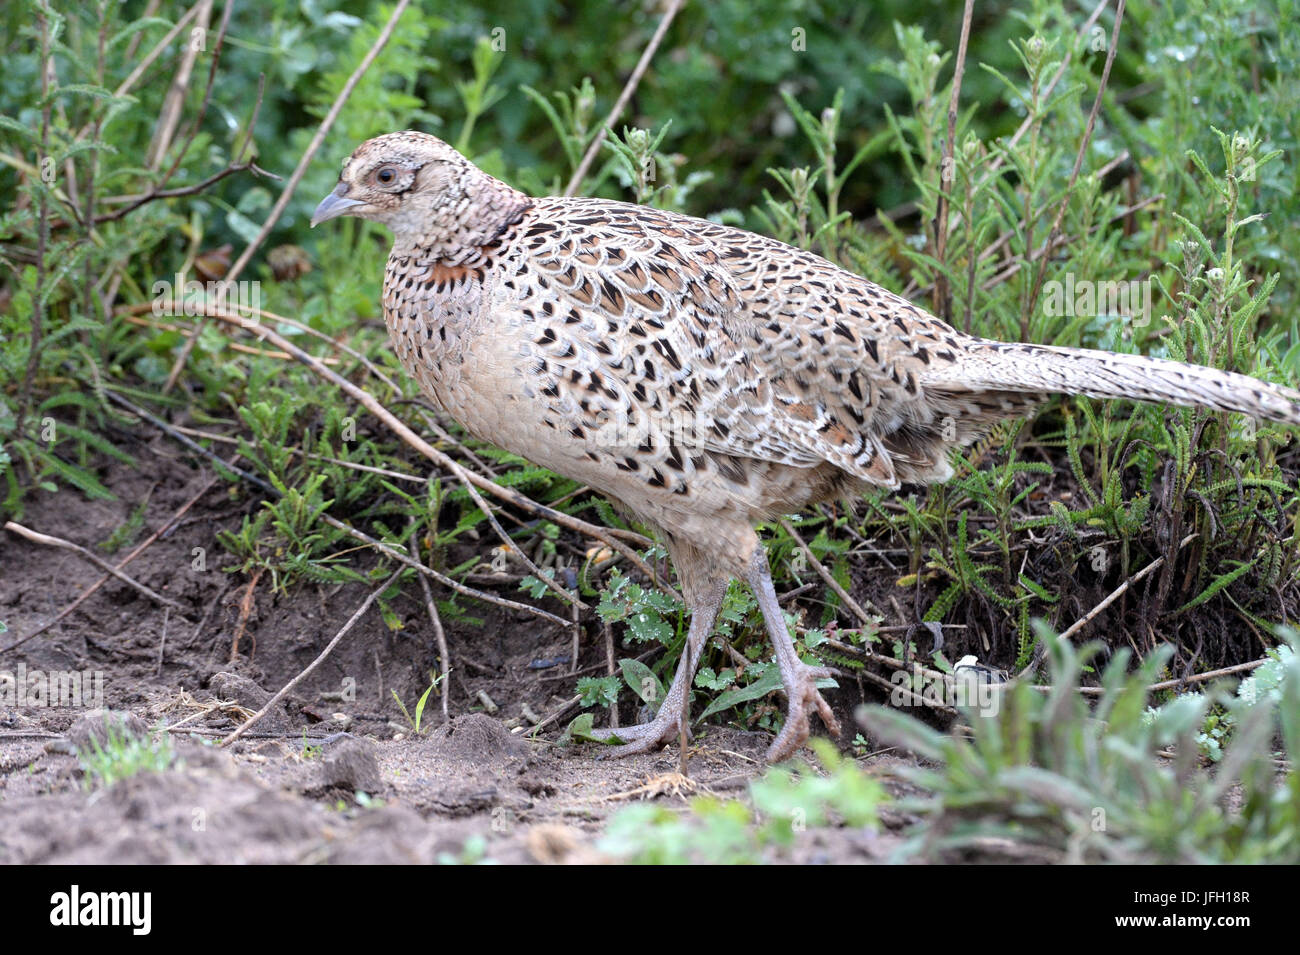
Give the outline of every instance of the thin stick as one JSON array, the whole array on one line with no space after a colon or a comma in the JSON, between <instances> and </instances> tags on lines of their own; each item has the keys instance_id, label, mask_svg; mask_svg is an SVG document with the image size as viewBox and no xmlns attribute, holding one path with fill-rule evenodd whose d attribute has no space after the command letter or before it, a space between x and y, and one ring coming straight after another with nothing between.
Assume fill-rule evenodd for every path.
<instances>
[{"instance_id":1,"label":"thin stick","mask_svg":"<svg viewBox=\"0 0 1300 955\"><path fill-rule=\"evenodd\" d=\"M129 62L133 62L142 40L142 32L137 32L131 36L126 48L124 59ZM162 0L149 0L139 15L139 19L151 19L155 17Z\"/></svg>"},{"instance_id":2,"label":"thin stick","mask_svg":"<svg viewBox=\"0 0 1300 955\"><path fill-rule=\"evenodd\" d=\"M394 392L400 394L402 390L384 372L364 355L337 339L306 324L284 315L251 306L243 306L249 313L279 324L285 324L327 343L360 363L375 377L386 385ZM152 322L136 317L154 312L155 304L150 301L119 306L114 310L115 314L133 316L127 320L151 325L168 330L190 331L192 327ZM328 362L338 361L335 359L322 359ZM279 358L275 353L264 353Z\"/></svg>"},{"instance_id":3,"label":"thin stick","mask_svg":"<svg viewBox=\"0 0 1300 955\"><path fill-rule=\"evenodd\" d=\"M230 20L235 4L234 0L226 0L209 59L209 70L199 108L183 144L177 151L172 163L166 171L161 182L166 183L174 176L190 149L201 128L203 120L207 113L216 79ZM252 141L253 131L256 124L255 120L250 124L244 147L240 154L245 156ZM263 78L259 77L259 102L263 89Z\"/></svg>"},{"instance_id":4,"label":"thin stick","mask_svg":"<svg viewBox=\"0 0 1300 955\"><path fill-rule=\"evenodd\" d=\"M869 670L856 671L870 681L887 690L892 694L899 693L911 698L916 703L933 708L952 715L957 715L958 711L953 707L933 699L928 699L923 695L907 687L889 681Z\"/></svg>"},{"instance_id":5,"label":"thin stick","mask_svg":"<svg viewBox=\"0 0 1300 955\"><path fill-rule=\"evenodd\" d=\"M1085 234L1090 236L1104 226L1133 214L1156 203L1162 202L1168 197L1161 193L1143 199L1115 213L1104 223L1096 223ZM985 291L991 290L1017 273L1027 262L1023 260L1017 260L1012 262L1001 271L991 276L981 284L980 288ZM1043 256L1083 236L1059 235L1055 240L1050 251L1045 245L1027 257L1028 263L1041 260Z\"/></svg>"},{"instance_id":6,"label":"thin stick","mask_svg":"<svg viewBox=\"0 0 1300 955\"><path fill-rule=\"evenodd\" d=\"M1062 222L1095 129L1096 121L1102 104L1112 65L1116 55L1121 24L1126 0L1118 0L1112 34L1096 96L1088 117L1085 129L1066 188L1057 209L1046 246L1050 250L1061 231ZM1050 256L1045 254L1041 259L1029 300L1027 312L1033 312L1042 288Z\"/></svg>"},{"instance_id":7,"label":"thin stick","mask_svg":"<svg viewBox=\"0 0 1300 955\"><path fill-rule=\"evenodd\" d=\"M614 675L615 669L615 651L611 624L607 620L602 625L606 654L606 673L610 676ZM608 725L615 729L619 728L620 722L617 701L608 707Z\"/></svg>"},{"instance_id":8,"label":"thin stick","mask_svg":"<svg viewBox=\"0 0 1300 955\"><path fill-rule=\"evenodd\" d=\"M578 604L575 602L571 607L571 620L572 638L570 672L571 675L575 673L578 667L578 659L580 651L580 645L581 627L579 619L579 613Z\"/></svg>"},{"instance_id":9,"label":"thin stick","mask_svg":"<svg viewBox=\"0 0 1300 955\"><path fill-rule=\"evenodd\" d=\"M215 712L230 710L251 714L251 712L234 701L222 701L214 700L207 704L199 704L200 709L176 722L168 725L164 728L167 733L187 731L192 731L195 729L181 730L190 722L207 716Z\"/></svg>"},{"instance_id":10,"label":"thin stick","mask_svg":"<svg viewBox=\"0 0 1300 955\"><path fill-rule=\"evenodd\" d=\"M868 661L885 665L897 670L901 669L919 672L931 678L941 678L949 682L953 679L952 674L946 674L941 671L928 667L923 666L914 660L910 663L831 638L826 636L821 643L839 652L857 656Z\"/></svg>"},{"instance_id":11,"label":"thin stick","mask_svg":"<svg viewBox=\"0 0 1300 955\"><path fill-rule=\"evenodd\" d=\"M219 745L226 746L236 740L261 719L298 684L321 664L381 594L396 581L403 571L399 570L395 573L382 585L370 593L366 599L314 660L278 692L258 711L244 723L223 739Z\"/></svg>"},{"instance_id":12,"label":"thin stick","mask_svg":"<svg viewBox=\"0 0 1300 955\"><path fill-rule=\"evenodd\" d=\"M672 0L616 102L592 141L563 193L565 197L573 196L581 183L606 137L607 131L619 117L640 81L669 26L683 5L684 0Z\"/></svg>"},{"instance_id":13,"label":"thin stick","mask_svg":"<svg viewBox=\"0 0 1300 955\"><path fill-rule=\"evenodd\" d=\"M223 279L233 282L247 265L256 251L270 233L292 197L295 189L352 92L390 38L400 18L409 5L410 0L398 0L389 19L374 43L345 83L317 130L255 238L249 243ZM178 356L161 391L166 395L174 387L206 323L200 320Z\"/></svg>"},{"instance_id":14,"label":"thin stick","mask_svg":"<svg viewBox=\"0 0 1300 955\"><path fill-rule=\"evenodd\" d=\"M224 343L234 351L266 359L288 361L292 360L292 356L272 350L260 349L229 339ZM162 331L187 333L192 330L192 326L182 326L172 323L156 321L134 316L127 316L124 320L130 324ZM336 365L340 363L340 358L321 358L326 364ZM153 303L146 303L151 309Z\"/></svg>"},{"instance_id":15,"label":"thin stick","mask_svg":"<svg viewBox=\"0 0 1300 955\"><path fill-rule=\"evenodd\" d=\"M320 518L323 522L387 556L432 578L450 589L468 596L512 610L526 612L564 628L570 626L569 621L540 608L508 599L467 586L411 558L409 554L391 547L355 528L323 513Z\"/></svg>"},{"instance_id":16,"label":"thin stick","mask_svg":"<svg viewBox=\"0 0 1300 955\"><path fill-rule=\"evenodd\" d=\"M449 721L450 669L450 656L443 626L433 597L432 590L425 575L418 575L440 656L441 677L440 682L441 711L445 722ZM412 558L418 560L418 546L413 533L408 543Z\"/></svg>"},{"instance_id":17,"label":"thin stick","mask_svg":"<svg viewBox=\"0 0 1300 955\"><path fill-rule=\"evenodd\" d=\"M94 219L96 225L121 219L150 202L202 193L215 183L239 172L251 170L255 176L279 180L280 177L261 168L252 160L242 160L234 162L229 162L225 168L192 185L154 191L152 190L136 195L117 197L123 204L111 212L97 214ZM60 227L66 224L63 220L55 220L54 225ZM255 104L253 122L256 118L256 112L260 105L259 101ZM112 204L114 199L104 199L102 204Z\"/></svg>"},{"instance_id":18,"label":"thin stick","mask_svg":"<svg viewBox=\"0 0 1300 955\"><path fill-rule=\"evenodd\" d=\"M974 0L966 0L947 116L947 134L940 166L940 181L937 195L935 223L935 259L941 264L945 255L949 209L946 187L955 177L954 159L956 124L973 10ZM935 313L946 321L950 321L949 289L946 275L941 271L935 283L934 296Z\"/></svg>"},{"instance_id":19,"label":"thin stick","mask_svg":"<svg viewBox=\"0 0 1300 955\"><path fill-rule=\"evenodd\" d=\"M1126 592L1134 584L1140 581L1164 564L1166 558L1162 556L1157 558L1150 564L1129 578L1120 585L1083 617L1078 620L1059 635L1058 639L1063 641L1071 638L1091 621L1103 610ZM1180 550L1197 537L1198 533L1191 533L1181 541L1178 548Z\"/></svg>"},{"instance_id":20,"label":"thin stick","mask_svg":"<svg viewBox=\"0 0 1300 955\"><path fill-rule=\"evenodd\" d=\"M1193 675L1186 678L1171 679L1148 685L1144 690L1151 692L1178 688L1186 685L1200 683L1217 678L1243 672L1252 671L1267 662L1271 658L1263 658ZM1100 696L1106 692L1104 687L1080 686L1075 688L1081 695ZM1043 692L1052 692L1056 687L1049 685L1040 685L1034 684L1033 689Z\"/></svg>"},{"instance_id":21,"label":"thin stick","mask_svg":"<svg viewBox=\"0 0 1300 955\"><path fill-rule=\"evenodd\" d=\"M313 453L305 453L295 447L285 451L292 456L327 463L347 469L374 474L400 481L423 485L429 481L427 477L359 463ZM240 439L228 435L176 425L174 427L179 433L209 441L231 445L237 445Z\"/></svg>"},{"instance_id":22,"label":"thin stick","mask_svg":"<svg viewBox=\"0 0 1300 955\"><path fill-rule=\"evenodd\" d=\"M239 613L235 630L231 643L228 662L233 663L238 659L240 641L245 631L255 605L254 600L255 589L265 570L265 566L259 566L252 574L239 605Z\"/></svg>"},{"instance_id":23,"label":"thin stick","mask_svg":"<svg viewBox=\"0 0 1300 955\"><path fill-rule=\"evenodd\" d=\"M140 78L160 55L166 50L173 40L198 13L203 4L202 0L189 9L176 23L138 63L132 71L113 92L113 98L122 97ZM92 128L94 123L89 123L78 132L74 141L80 141Z\"/></svg>"},{"instance_id":24,"label":"thin stick","mask_svg":"<svg viewBox=\"0 0 1300 955\"><path fill-rule=\"evenodd\" d=\"M7 521L4 528L35 543L66 549L76 553L102 570L117 578L156 602L179 612L183 612L183 608L179 603L161 595L130 577L85 548L71 541L37 532L11 521Z\"/></svg>"},{"instance_id":25,"label":"thin stick","mask_svg":"<svg viewBox=\"0 0 1300 955\"><path fill-rule=\"evenodd\" d=\"M198 493L184 504L156 531L124 557L115 567L120 570L137 557L177 523L216 483L217 478L213 477L200 489ZM53 618L9 646L0 649L0 655L14 649L41 634L64 619L108 581L112 575L105 574ZM232 462L238 458L237 454Z\"/></svg>"},{"instance_id":26,"label":"thin stick","mask_svg":"<svg viewBox=\"0 0 1300 955\"><path fill-rule=\"evenodd\" d=\"M1059 635L1056 639L1061 642L1070 639L1087 625L1106 608L1130 589L1134 585L1164 565L1165 557L1161 555L1140 571L1133 575L1122 583L1091 610ZM1046 643L1040 643L1033 659L1017 677L1036 671L1046 652ZM1199 535L1196 531L1180 541L1177 550L1179 551Z\"/></svg>"},{"instance_id":27,"label":"thin stick","mask_svg":"<svg viewBox=\"0 0 1300 955\"><path fill-rule=\"evenodd\" d=\"M876 622L844 589L834 577L819 561L788 520L782 519L780 525L795 541L807 560L827 585L861 621L864 625L873 626Z\"/></svg>"},{"instance_id":28,"label":"thin stick","mask_svg":"<svg viewBox=\"0 0 1300 955\"><path fill-rule=\"evenodd\" d=\"M1067 50L1055 75L1044 90L1044 99L1049 97L1065 73L1073 57L1073 51ZM1100 0L1096 6L1077 32L1081 35L1088 33L1099 18L1102 12L1109 4L1110 0ZM1006 144L1006 152L1011 152L1033 123L1032 117L1027 116ZM995 156L989 166L984 182L990 178L1002 164L1002 156Z\"/></svg>"},{"instance_id":29,"label":"thin stick","mask_svg":"<svg viewBox=\"0 0 1300 955\"><path fill-rule=\"evenodd\" d=\"M1183 685L1203 682L1220 677L1253 670L1268 662L1271 658L1266 657L1260 659L1201 673L1182 679L1171 679L1146 686L1147 691L1156 691L1176 688Z\"/></svg>"},{"instance_id":30,"label":"thin stick","mask_svg":"<svg viewBox=\"0 0 1300 955\"><path fill-rule=\"evenodd\" d=\"M154 136L146 156L145 166L153 172L158 169L178 127L188 91L193 70L200 48L198 44L188 43L182 45L182 54L174 77L165 95ZM209 26L213 0L199 0L196 29L205 33ZM230 8L230 0L227 0L227 12Z\"/></svg>"},{"instance_id":31,"label":"thin stick","mask_svg":"<svg viewBox=\"0 0 1300 955\"><path fill-rule=\"evenodd\" d=\"M253 484L274 497L279 498L279 492L268 482L232 464L228 464L212 451L202 446L192 439L178 432L174 428L151 413L118 394L110 388L105 388L103 392L109 399L142 419L147 421L193 452L205 457L226 470Z\"/></svg>"},{"instance_id":32,"label":"thin stick","mask_svg":"<svg viewBox=\"0 0 1300 955\"><path fill-rule=\"evenodd\" d=\"M548 716L527 731L530 737L548 725L556 721L581 702L581 695L576 695L562 704Z\"/></svg>"},{"instance_id":33,"label":"thin stick","mask_svg":"<svg viewBox=\"0 0 1300 955\"><path fill-rule=\"evenodd\" d=\"M558 596L563 601L571 604L575 615L575 627L577 611L590 609L588 605L578 597L576 589L571 593L563 588L553 576L545 574L523 550L518 547L501 525L490 507L479 491L465 476L471 472L463 471L458 477L476 505L485 516L496 534L509 552L522 562L532 575ZM576 634L574 639L576 647L577 638Z\"/></svg>"}]
</instances>

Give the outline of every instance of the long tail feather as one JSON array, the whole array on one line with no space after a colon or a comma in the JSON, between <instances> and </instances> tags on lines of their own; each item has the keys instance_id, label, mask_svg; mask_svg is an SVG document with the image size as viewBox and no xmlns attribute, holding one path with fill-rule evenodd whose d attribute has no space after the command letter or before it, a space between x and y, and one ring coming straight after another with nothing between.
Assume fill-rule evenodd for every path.
<instances>
[{"instance_id":1,"label":"long tail feather","mask_svg":"<svg viewBox=\"0 0 1300 955\"><path fill-rule=\"evenodd\" d=\"M965 360L949 369L938 369L924 379L924 386L960 392L1013 391L1072 394L1098 398L1115 398L1198 407L1234 412L1300 426L1300 392L1243 375L1174 361L1094 350L976 340L969 345Z\"/></svg>"}]
</instances>

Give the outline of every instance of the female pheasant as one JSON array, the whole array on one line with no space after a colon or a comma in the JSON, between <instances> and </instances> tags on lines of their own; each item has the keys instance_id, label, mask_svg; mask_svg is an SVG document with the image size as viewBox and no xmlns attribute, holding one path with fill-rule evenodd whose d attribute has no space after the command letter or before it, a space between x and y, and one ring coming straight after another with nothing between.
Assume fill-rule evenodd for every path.
<instances>
[{"instance_id":1,"label":"female pheasant","mask_svg":"<svg viewBox=\"0 0 1300 955\"><path fill-rule=\"evenodd\" d=\"M1237 374L1138 356L985 340L963 335L907 301L815 255L762 236L691 217L603 199L528 196L476 168L447 144L430 135L406 130L369 140L346 159L338 186L316 208L312 224L347 214L383 223L395 234L382 288L385 318L400 360L435 404L477 437L591 486L661 532L692 613L687 644L670 690L651 723L604 732L627 742L619 752L645 751L673 739L686 724L692 677L731 578L743 578L754 590L773 644L788 702L785 724L766 755L773 762L788 757L807 739L812 711L838 736L839 724L815 684L829 673L797 657L754 524L871 486L940 482L949 477L948 449L969 444L999 419L1022 415L1052 392L1197 405L1300 425L1300 393Z\"/></svg>"}]
</instances>

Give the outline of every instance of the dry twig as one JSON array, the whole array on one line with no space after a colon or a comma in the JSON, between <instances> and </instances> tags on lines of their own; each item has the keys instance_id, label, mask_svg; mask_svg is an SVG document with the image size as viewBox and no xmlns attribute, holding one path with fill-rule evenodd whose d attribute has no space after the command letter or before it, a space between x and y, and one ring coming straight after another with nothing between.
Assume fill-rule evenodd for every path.
<instances>
[{"instance_id":1,"label":"dry twig","mask_svg":"<svg viewBox=\"0 0 1300 955\"><path fill-rule=\"evenodd\" d=\"M147 597L163 606L168 607L179 612L183 612L182 606L177 602L159 594L125 574L84 547L66 539L40 533L11 521L7 521L4 528L35 543L56 547L72 551L109 574L119 579Z\"/></svg>"},{"instance_id":2,"label":"dry twig","mask_svg":"<svg viewBox=\"0 0 1300 955\"><path fill-rule=\"evenodd\" d=\"M270 699L261 709L222 740L220 745L224 747L236 740L259 721L295 687L321 664L381 594L397 580L401 573L400 569L383 584L369 594L366 599L314 660Z\"/></svg>"},{"instance_id":3,"label":"dry twig","mask_svg":"<svg viewBox=\"0 0 1300 955\"><path fill-rule=\"evenodd\" d=\"M303 175L357 84L389 40L401 16L409 5L410 0L398 0L388 21L380 32L375 42L345 83L328 112L321 122L308 146L258 233L232 265L225 277L226 281L234 281L241 273L272 229L290 200ZM200 321L182 348L161 391L166 395L174 386L206 323Z\"/></svg>"},{"instance_id":4,"label":"dry twig","mask_svg":"<svg viewBox=\"0 0 1300 955\"><path fill-rule=\"evenodd\" d=\"M573 196L581 183L606 137L607 131L619 117L640 81L669 26L683 5L684 0L671 0L656 30L610 112L596 134L565 189L563 196Z\"/></svg>"}]
</instances>

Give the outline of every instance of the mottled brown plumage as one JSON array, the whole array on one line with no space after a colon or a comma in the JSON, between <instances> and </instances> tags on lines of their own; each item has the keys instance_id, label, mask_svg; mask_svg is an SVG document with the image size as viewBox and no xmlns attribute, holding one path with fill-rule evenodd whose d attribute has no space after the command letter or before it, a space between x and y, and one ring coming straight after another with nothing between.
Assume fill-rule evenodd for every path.
<instances>
[{"instance_id":1,"label":"mottled brown plumage","mask_svg":"<svg viewBox=\"0 0 1300 955\"><path fill-rule=\"evenodd\" d=\"M476 436L598 489L662 532L692 612L688 649L653 723L616 731L629 751L649 749L676 736L687 715L690 681L730 579L742 577L754 588L772 640L788 698L786 724L768 752L772 760L788 757L808 736L811 711L838 734L838 725L814 683L828 673L796 658L754 524L868 487L942 481L951 475L947 451L968 444L998 420L1024 414L1051 392L1193 404L1300 424L1300 394L1240 375L1134 356L981 340L963 335L905 300L816 256L762 236L686 216L602 199L529 197L480 171L442 141L422 133L402 131L365 142L345 163L338 188L320 204L312 223L348 213L387 224L396 236L384 278L384 312L399 357L434 403Z\"/></svg>"}]
</instances>

